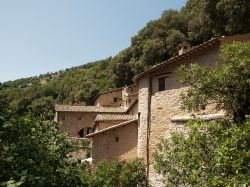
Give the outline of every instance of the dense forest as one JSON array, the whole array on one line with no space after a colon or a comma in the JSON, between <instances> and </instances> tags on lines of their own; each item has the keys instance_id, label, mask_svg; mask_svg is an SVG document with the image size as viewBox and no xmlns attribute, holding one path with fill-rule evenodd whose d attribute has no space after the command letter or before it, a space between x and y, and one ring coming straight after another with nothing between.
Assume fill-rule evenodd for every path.
<instances>
[{"instance_id":1,"label":"dense forest","mask_svg":"<svg viewBox=\"0 0 250 187\"><path fill-rule=\"evenodd\" d=\"M87 104L91 104L93 98L98 92L123 86L132 84L135 75L167 59L177 55L178 46L184 41L188 41L193 45L197 45L217 36L238 34L250 32L250 2L246 0L188 0L185 6L179 10L168 10L164 11L159 19L148 22L146 26L138 32L138 34L132 37L130 46L113 57L60 71L53 73L49 73L39 76L0 83L0 97L3 97L11 106L13 111L21 115L30 111L35 114L39 114L44 111L53 110L55 103L71 104L85 101Z\"/></svg>"}]
</instances>

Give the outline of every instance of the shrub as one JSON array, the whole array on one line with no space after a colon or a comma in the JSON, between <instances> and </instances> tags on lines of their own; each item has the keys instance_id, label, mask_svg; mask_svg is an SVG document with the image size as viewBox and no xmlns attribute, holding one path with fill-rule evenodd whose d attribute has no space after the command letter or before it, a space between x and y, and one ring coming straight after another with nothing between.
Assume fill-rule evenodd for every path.
<instances>
[{"instance_id":1,"label":"shrub","mask_svg":"<svg viewBox=\"0 0 250 187\"><path fill-rule=\"evenodd\" d=\"M97 165L96 169L93 173L92 175L92 179L90 181L90 186L93 187L101 187L99 186L106 187L136 187L138 186L147 187L148 185L145 168L143 161L140 159L136 159L134 160L129 162L113 161L105 161L107 160L102 161Z\"/></svg>"},{"instance_id":2,"label":"shrub","mask_svg":"<svg viewBox=\"0 0 250 187\"><path fill-rule=\"evenodd\" d=\"M197 186L231 186L244 184L249 186L250 182L250 154L250 119L240 126L238 126L228 121L218 122L214 123L210 122L192 122L189 124L190 130L189 134L185 136L181 133L175 132L170 139L162 139L154 155L155 161L155 167L157 171L163 175L165 184L169 186L180 186L184 185Z\"/></svg>"}]
</instances>

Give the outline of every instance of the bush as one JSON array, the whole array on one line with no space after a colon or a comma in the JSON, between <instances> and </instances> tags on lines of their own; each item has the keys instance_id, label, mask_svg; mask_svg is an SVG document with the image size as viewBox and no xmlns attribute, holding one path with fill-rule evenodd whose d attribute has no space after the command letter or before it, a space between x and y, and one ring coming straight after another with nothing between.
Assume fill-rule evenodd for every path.
<instances>
[{"instance_id":1,"label":"bush","mask_svg":"<svg viewBox=\"0 0 250 187\"><path fill-rule=\"evenodd\" d=\"M186 185L195 186L226 186L243 185L241 184L250 185L250 179L250 120L249 120L240 126L238 126L228 121L218 122L214 123L210 122L192 122L189 124L190 130L189 134L185 136L184 134L175 132L170 139L162 139L154 156L155 160L155 169L164 176L164 182L169 186L188 186Z\"/></svg>"},{"instance_id":2,"label":"bush","mask_svg":"<svg viewBox=\"0 0 250 187\"><path fill-rule=\"evenodd\" d=\"M88 186L87 182L88 180L88 165L73 161L69 161L67 154L72 151L73 148L70 143L66 141L66 136L58 132L58 124L45 120L48 117L38 118L27 116L22 118L8 119L4 119L0 117L0 179L0 186L12 185L19 186Z\"/></svg>"},{"instance_id":3,"label":"bush","mask_svg":"<svg viewBox=\"0 0 250 187\"><path fill-rule=\"evenodd\" d=\"M129 162L113 161L102 161L97 165L96 169L93 173L92 175L92 179L90 181L90 186L93 187L101 187L99 186L106 187L135 187L139 186L143 187L147 187L148 185L145 168L143 161L140 159L136 159L134 160Z\"/></svg>"}]
</instances>

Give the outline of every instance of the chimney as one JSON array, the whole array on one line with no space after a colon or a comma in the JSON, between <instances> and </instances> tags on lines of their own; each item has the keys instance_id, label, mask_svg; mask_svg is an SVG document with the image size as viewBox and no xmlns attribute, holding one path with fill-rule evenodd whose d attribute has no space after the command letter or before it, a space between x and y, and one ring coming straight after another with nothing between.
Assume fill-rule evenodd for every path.
<instances>
[{"instance_id":1,"label":"chimney","mask_svg":"<svg viewBox=\"0 0 250 187\"><path fill-rule=\"evenodd\" d=\"M177 54L181 55L186 52L190 50L191 48L191 46L189 42L183 42L183 43L179 45L179 53Z\"/></svg>"}]
</instances>

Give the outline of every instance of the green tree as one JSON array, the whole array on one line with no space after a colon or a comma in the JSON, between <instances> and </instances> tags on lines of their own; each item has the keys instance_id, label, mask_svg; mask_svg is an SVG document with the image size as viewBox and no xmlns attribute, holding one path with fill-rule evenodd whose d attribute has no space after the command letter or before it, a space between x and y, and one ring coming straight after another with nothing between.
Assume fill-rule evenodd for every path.
<instances>
[{"instance_id":1,"label":"green tree","mask_svg":"<svg viewBox=\"0 0 250 187\"><path fill-rule=\"evenodd\" d=\"M170 139L162 139L154 155L155 163L155 169L163 175L163 179L166 186L231 186L250 185L250 169L249 171L250 163L249 155L250 147L250 120L248 120L240 127L227 121L211 123L213 122L190 122L188 126L189 130L189 134L185 133L175 132Z\"/></svg>"},{"instance_id":2,"label":"green tree","mask_svg":"<svg viewBox=\"0 0 250 187\"><path fill-rule=\"evenodd\" d=\"M37 118L30 116L25 117L21 118L6 119L0 118L0 150L1 148L0 157L0 180L2 185L13 183L19 184L21 186L87 186L87 180L88 176L87 171L87 165L82 165L77 162L70 161L67 156L69 152L73 150L71 144L66 141L66 136L58 132L58 124L46 120L47 117Z\"/></svg>"},{"instance_id":3,"label":"green tree","mask_svg":"<svg viewBox=\"0 0 250 187\"><path fill-rule=\"evenodd\" d=\"M92 173L92 177L90 181L90 187L100 187L98 186L106 187L136 187L138 186L143 187L147 187L148 183L146 175L145 166L142 160L140 159L135 159L135 160L127 162L117 161L108 161L104 160L100 162L97 166L95 171Z\"/></svg>"},{"instance_id":4,"label":"green tree","mask_svg":"<svg viewBox=\"0 0 250 187\"><path fill-rule=\"evenodd\" d=\"M189 66L181 66L179 70L179 80L183 83L190 86L187 91L182 94L182 100L184 108L191 110L200 110L210 103L216 103L218 109L222 109L232 116L235 121L207 122L190 122L186 129L186 133L178 132L172 133L171 139L162 139L158 147L154 156L156 170L164 176L164 181L167 186L223 186L246 185L250 185L250 175L249 171L250 163L249 157L250 145L250 119L246 120L245 116L250 110L250 42L241 43L237 42L228 45L222 46L218 63L212 68L198 66L196 63Z\"/></svg>"},{"instance_id":5,"label":"green tree","mask_svg":"<svg viewBox=\"0 0 250 187\"><path fill-rule=\"evenodd\" d=\"M216 103L218 108L226 111L228 115L233 116L234 122L241 122L245 120L245 115L249 113L250 109L250 42L241 43L237 42L229 45L222 46L220 53L220 57L219 62L212 68L202 67L196 64L192 64L189 66L181 66L179 70L179 79L183 84L190 85L190 87L187 92L183 93L182 97L183 99L183 106L190 110L199 110L203 108L210 103Z\"/></svg>"},{"instance_id":6,"label":"green tree","mask_svg":"<svg viewBox=\"0 0 250 187\"><path fill-rule=\"evenodd\" d=\"M187 17L188 31L188 35L190 40L193 44L197 44L208 40L212 37L215 36L230 35L250 32L250 25L249 27L250 19L250 2L247 0L240 0L242 1L236 0L189 0L186 4L181 10L181 14L183 14Z\"/></svg>"}]
</instances>

